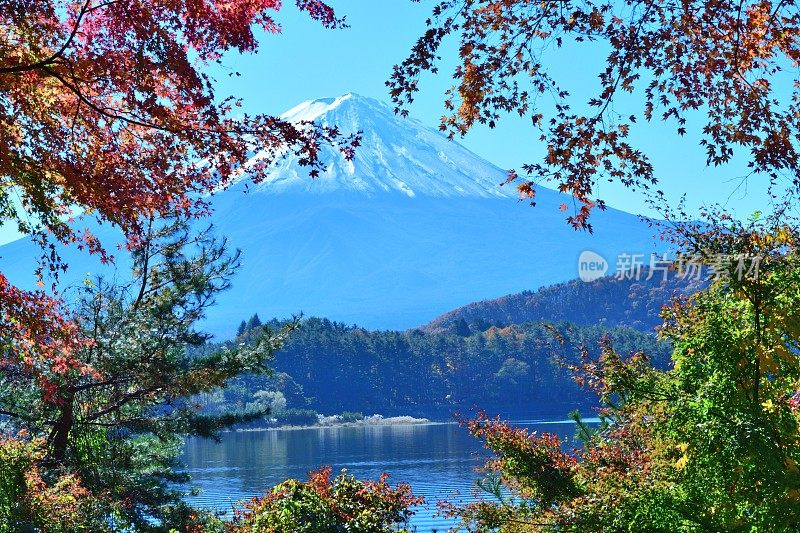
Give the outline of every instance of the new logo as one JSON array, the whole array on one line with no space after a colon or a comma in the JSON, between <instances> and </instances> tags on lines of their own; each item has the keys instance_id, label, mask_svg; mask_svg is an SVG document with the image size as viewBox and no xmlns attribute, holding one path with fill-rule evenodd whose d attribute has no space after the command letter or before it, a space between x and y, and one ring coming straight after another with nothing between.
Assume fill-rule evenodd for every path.
<instances>
[{"instance_id":1,"label":"new logo","mask_svg":"<svg viewBox=\"0 0 800 533\"><path fill-rule=\"evenodd\" d=\"M581 253L578 259L578 274L580 279L585 282L593 281L605 275L609 269L609 265L605 258L593 251L586 250Z\"/></svg>"}]
</instances>

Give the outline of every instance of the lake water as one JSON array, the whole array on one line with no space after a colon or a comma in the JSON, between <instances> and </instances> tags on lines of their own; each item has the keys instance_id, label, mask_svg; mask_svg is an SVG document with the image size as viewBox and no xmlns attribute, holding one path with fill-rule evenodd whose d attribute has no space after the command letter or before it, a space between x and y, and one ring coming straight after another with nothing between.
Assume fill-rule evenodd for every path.
<instances>
[{"instance_id":1,"label":"lake water","mask_svg":"<svg viewBox=\"0 0 800 533\"><path fill-rule=\"evenodd\" d=\"M465 429L455 424L425 424L418 425L322 428L292 430L235 432L225 433L220 443L202 439L189 439L186 444L184 459L193 478L192 486L202 488L202 494L189 499L193 504L220 510L230 510L237 501L262 494L278 483L288 478L305 479L308 472L324 465L332 466L335 474L344 467L361 479L376 479L385 471L391 475L390 481L410 483L415 494L425 496L427 504L418 509L411 523L421 533L446 530L450 522L436 515L436 501L459 493L468 498L480 476L475 470L487 455L480 442L468 435ZM513 423L533 429L573 437L574 425L571 421L549 422L522 420Z\"/></svg>"}]
</instances>

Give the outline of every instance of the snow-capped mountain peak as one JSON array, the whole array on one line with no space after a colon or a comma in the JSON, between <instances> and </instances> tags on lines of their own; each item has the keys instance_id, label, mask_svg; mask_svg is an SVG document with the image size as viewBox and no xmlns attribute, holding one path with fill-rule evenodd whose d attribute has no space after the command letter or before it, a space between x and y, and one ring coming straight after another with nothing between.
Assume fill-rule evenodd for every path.
<instances>
[{"instance_id":1,"label":"snow-capped mountain peak","mask_svg":"<svg viewBox=\"0 0 800 533\"><path fill-rule=\"evenodd\" d=\"M355 159L349 162L333 147L323 147L322 160L330 162L315 180L309 178L308 169L300 166L295 156L289 156L275 163L266 179L256 189L266 193L300 192L323 193L335 191L353 191L369 195L389 193L406 196L498 198L516 196L513 187L500 187L507 173L438 132L416 120L398 117L388 105L377 100L351 93L337 97L305 101L284 113L281 117L292 122L314 121L324 125L337 126L344 135L362 132L362 142L356 151ZM264 153L255 153L254 160L264 157Z\"/></svg>"},{"instance_id":2,"label":"snow-capped mountain peak","mask_svg":"<svg viewBox=\"0 0 800 533\"><path fill-rule=\"evenodd\" d=\"M335 98L323 98L315 100L308 100L301 103L282 114L280 118L291 122L310 121L315 121L321 116L331 111L337 107L343 102L354 97L365 100L366 99L352 93L348 93Z\"/></svg>"}]
</instances>

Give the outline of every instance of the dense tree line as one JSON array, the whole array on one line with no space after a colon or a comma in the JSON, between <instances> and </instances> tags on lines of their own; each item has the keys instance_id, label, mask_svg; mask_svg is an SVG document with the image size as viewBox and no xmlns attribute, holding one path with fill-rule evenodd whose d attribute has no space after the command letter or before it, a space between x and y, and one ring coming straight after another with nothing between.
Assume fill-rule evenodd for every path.
<instances>
[{"instance_id":1,"label":"dense tree line","mask_svg":"<svg viewBox=\"0 0 800 533\"><path fill-rule=\"evenodd\" d=\"M625 327L577 326L564 322L553 325L543 322L532 322L500 328L492 326L484 330L463 323L449 331L434 333L420 331L372 331L319 318L308 318L290 334L285 345L276 355L273 376L244 376L233 381L210 403L227 404L233 402L242 407L278 392L285 396L284 406L310 408L325 414L353 411L387 414L412 414L417 416L446 417L450 412L478 405L533 414L565 414L570 406L589 408L591 401L575 383L563 363L575 363L585 347L591 353L596 352L599 341L605 334L622 354L644 349L663 367L668 359L668 346L657 343L654 336ZM236 342L246 341L257 329L243 331ZM274 330L282 326L282 322L272 321L265 326Z\"/></svg>"}]
</instances>

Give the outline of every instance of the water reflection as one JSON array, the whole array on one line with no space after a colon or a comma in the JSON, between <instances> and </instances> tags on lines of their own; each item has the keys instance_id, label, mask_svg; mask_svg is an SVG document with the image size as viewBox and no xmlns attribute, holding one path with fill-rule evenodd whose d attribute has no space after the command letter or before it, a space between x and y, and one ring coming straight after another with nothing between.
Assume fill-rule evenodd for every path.
<instances>
[{"instance_id":1,"label":"water reflection","mask_svg":"<svg viewBox=\"0 0 800 533\"><path fill-rule=\"evenodd\" d=\"M481 465L486 455L479 441L470 437L464 429L454 424L326 428L280 431L233 432L224 434L220 443L202 439L189 439L186 444L184 460L193 479L192 485L201 488L203 493L190 499L192 503L221 510L229 510L236 501L262 494L277 483L288 478L305 479L308 472L323 465L330 465L336 473L344 467L360 478L376 479L383 472L391 473L391 480L409 482L416 493L424 496L429 504L418 511L413 523L421 533L446 527L448 522L435 516L435 502L457 493L470 494L478 475L473 470ZM518 422L531 428L571 437L575 431L572 423L545 423L527 420Z\"/></svg>"}]
</instances>

